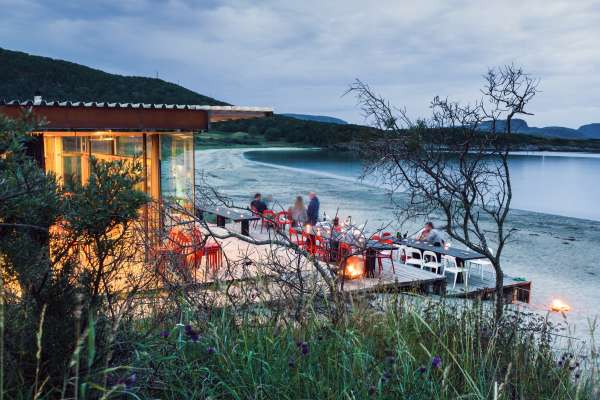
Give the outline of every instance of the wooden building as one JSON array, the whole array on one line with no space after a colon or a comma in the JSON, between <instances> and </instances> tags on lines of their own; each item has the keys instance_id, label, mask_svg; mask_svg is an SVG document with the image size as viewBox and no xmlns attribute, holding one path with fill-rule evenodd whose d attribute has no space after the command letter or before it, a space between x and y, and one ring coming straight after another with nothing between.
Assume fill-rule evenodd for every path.
<instances>
[{"instance_id":1,"label":"wooden building","mask_svg":"<svg viewBox=\"0 0 600 400\"><path fill-rule=\"evenodd\" d=\"M103 160L142 159L145 178L142 189L155 200L168 199L193 200L196 174L195 145L200 133L209 129L211 122L236 119L257 118L273 114L272 109L253 107L116 103L97 102L43 101L39 97L32 101L0 101L0 113L11 118L18 118L30 112L39 123L39 128L34 132L35 138L30 148L32 155L46 171L51 171L67 185L75 181L85 183L89 176L89 160L93 157Z\"/></svg>"}]
</instances>

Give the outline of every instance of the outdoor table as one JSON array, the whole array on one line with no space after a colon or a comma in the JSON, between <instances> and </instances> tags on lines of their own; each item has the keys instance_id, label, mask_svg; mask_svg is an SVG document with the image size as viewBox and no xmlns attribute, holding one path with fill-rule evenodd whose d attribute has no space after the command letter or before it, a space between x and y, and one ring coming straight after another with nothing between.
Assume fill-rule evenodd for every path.
<instances>
[{"instance_id":1,"label":"outdoor table","mask_svg":"<svg viewBox=\"0 0 600 400\"><path fill-rule=\"evenodd\" d=\"M395 243L418 249L424 251L432 251L439 256L445 255L455 257L458 265L465 267L465 262L470 260L486 258L484 255L471 250L464 250L452 247L446 248L443 246L437 246L427 241L419 241L415 239L404 238L400 239L393 239ZM459 277L459 282L461 281Z\"/></svg>"},{"instance_id":2,"label":"outdoor table","mask_svg":"<svg viewBox=\"0 0 600 400\"><path fill-rule=\"evenodd\" d=\"M221 206L214 206L202 205L200 206L196 206L196 209L200 214L207 213L215 215L217 220L217 226L224 228L227 220L231 220L235 222L241 222L241 234L249 237L249 221L260 220L260 217L253 212Z\"/></svg>"}]
</instances>

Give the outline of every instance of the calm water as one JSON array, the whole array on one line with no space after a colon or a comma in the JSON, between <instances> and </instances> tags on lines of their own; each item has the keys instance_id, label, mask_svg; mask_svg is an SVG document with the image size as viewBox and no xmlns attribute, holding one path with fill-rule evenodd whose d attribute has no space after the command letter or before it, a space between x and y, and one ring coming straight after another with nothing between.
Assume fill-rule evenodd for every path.
<instances>
[{"instance_id":1,"label":"calm water","mask_svg":"<svg viewBox=\"0 0 600 400\"><path fill-rule=\"evenodd\" d=\"M530 308L545 313L552 299L559 298L573 306L568 318L572 327L576 327L579 335L586 338L589 318L599 317L600 291L600 213L594 208L594 200L599 198L597 178L600 172L600 157L583 157L577 154L541 155L529 154L513 156L512 167L518 206L540 212L513 209L507 225L514 230L513 239L503 254L503 267L508 276L524 277L533 282ZM361 172L361 165L351 158L318 151L274 149L269 150L217 149L196 152L197 168L204 172L206 183L239 205L249 204L254 193L259 192L272 198L274 208L291 206L296 196L315 189L321 201L321 210L332 216L337 211L344 218L351 215L354 221L367 224L366 229L373 232L385 226L386 230L415 232L422 226L418 223L402 227L394 216L394 208L386 192L368 182L362 183L355 179ZM562 318L554 313L551 318ZM584 220L574 217L596 219Z\"/></svg>"},{"instance_id":2,"label":"calm water","mask_svg":"<svg viewBox=\"0 0 600 400\"><path fill-rule=\"evenodd\" d=\"M510 163L514 193L513 208L550 214L600 221L600 154L560 153L519 153L511 156ZM298 169L300 173L305 170L344 179L355 179L360 176L362 169L361 163L351 156L322 150L297 151L293 150L269 151L246 151L245 156L250 160Z\"/></svg>"}]
</instances>

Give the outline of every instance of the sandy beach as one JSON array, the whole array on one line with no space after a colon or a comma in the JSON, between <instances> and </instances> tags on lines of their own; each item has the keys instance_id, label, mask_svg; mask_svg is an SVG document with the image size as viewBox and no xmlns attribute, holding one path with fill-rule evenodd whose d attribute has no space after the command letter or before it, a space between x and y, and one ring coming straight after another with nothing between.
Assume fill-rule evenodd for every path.
<instances>
[{"instance_id":1,"label":"sandy beach","mask_svg":"<svg viewBox=\"0 0 600 400\"><path fill-rule=\"evenodd\" d=\"M599 314L597 305L600 300L600 271L597 264L600 259L600 222L513 209L510 223L511 227L517 229L512 242L505 251L504 271L511 276L527 278L533 282L530 308L543 313L552 299L559 298L571 305L572 310L567 317L570 326L577 336L586 337L588 329L588 320L594 318ZM341 216L351 215L354 222L367 222L367 228L374 231L384 226L395 232L398 226L393 214L393 207L385 191L352 179L344 179L330 174L251 161L244 158L245 149L216 149L212 150L197 150L196 160L207 184L234 200L238 205L248 204L253 193L258 192L273 196L273 208L288 207L295 196L313 190L317 192L321 201L321 214L325 211L329 215L335 214L338 208ZM561 319L556 314L551 317Z\"/></svg>"}]
</instances>

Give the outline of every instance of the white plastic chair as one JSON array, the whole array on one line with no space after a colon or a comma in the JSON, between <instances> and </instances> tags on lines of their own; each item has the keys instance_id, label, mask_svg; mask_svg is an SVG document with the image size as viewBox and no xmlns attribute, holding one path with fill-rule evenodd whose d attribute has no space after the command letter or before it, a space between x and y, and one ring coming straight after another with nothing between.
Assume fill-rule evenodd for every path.
<instances>
[{"instance_id":1,"label":"white plastic chair","mask_svg":"<svg viewBox=\"0 0 600 400\"><path fill-rule=\"evenodd\" d=\"M458 266L457 262L455 257L451 256L444 256L443 260L444 266L444 274L450 273L454 275L454 277L452 289L454 289L456 285L458 273L462 273L463 274L465 289L467 288L468 284L468 269Z\"/></svg>"},{"instance_id":2,"label":"white plastic chair","mask_svg":"<svg viewBox=\"0 0 600 400\"><path fill-rule=\"evenodd\" d=\"M441 266L438 260L437 254L435 252L427 250L428 251L424 251L423 256L423 262L421 268L424 269L428 269L437 274Z\"/></svg>"},{"instance_id":3,"label":"white plastic chair","mask_svg":"<svg viewBox=\"0 0 600 400\"><path fill-rule=\"evenodd\" d=\"M404 264L416 267L422 268L423 258L423 256L420 250L415 248L407 247L402 251L404 251L405 259Z\"/></svg>"},{"instance_id":4,"label":"white plastic chair","mask_svg":"<svg viewBox=\"0 0 600 400\"><path fill-rule=\"evenodd\" d=\"M493 269L493 265L491 261L487 258L480 258L482 259L477 259L469 260L467 266L468 264L469 273L470 275L471 268L478 268L480 274L482 280L484 276L484 267L488 267L492 268L493 275L495 272ZM489 252L493 254L494 254L493 250L492 249L488 247Z\"/></svg>"}]
</instances>

